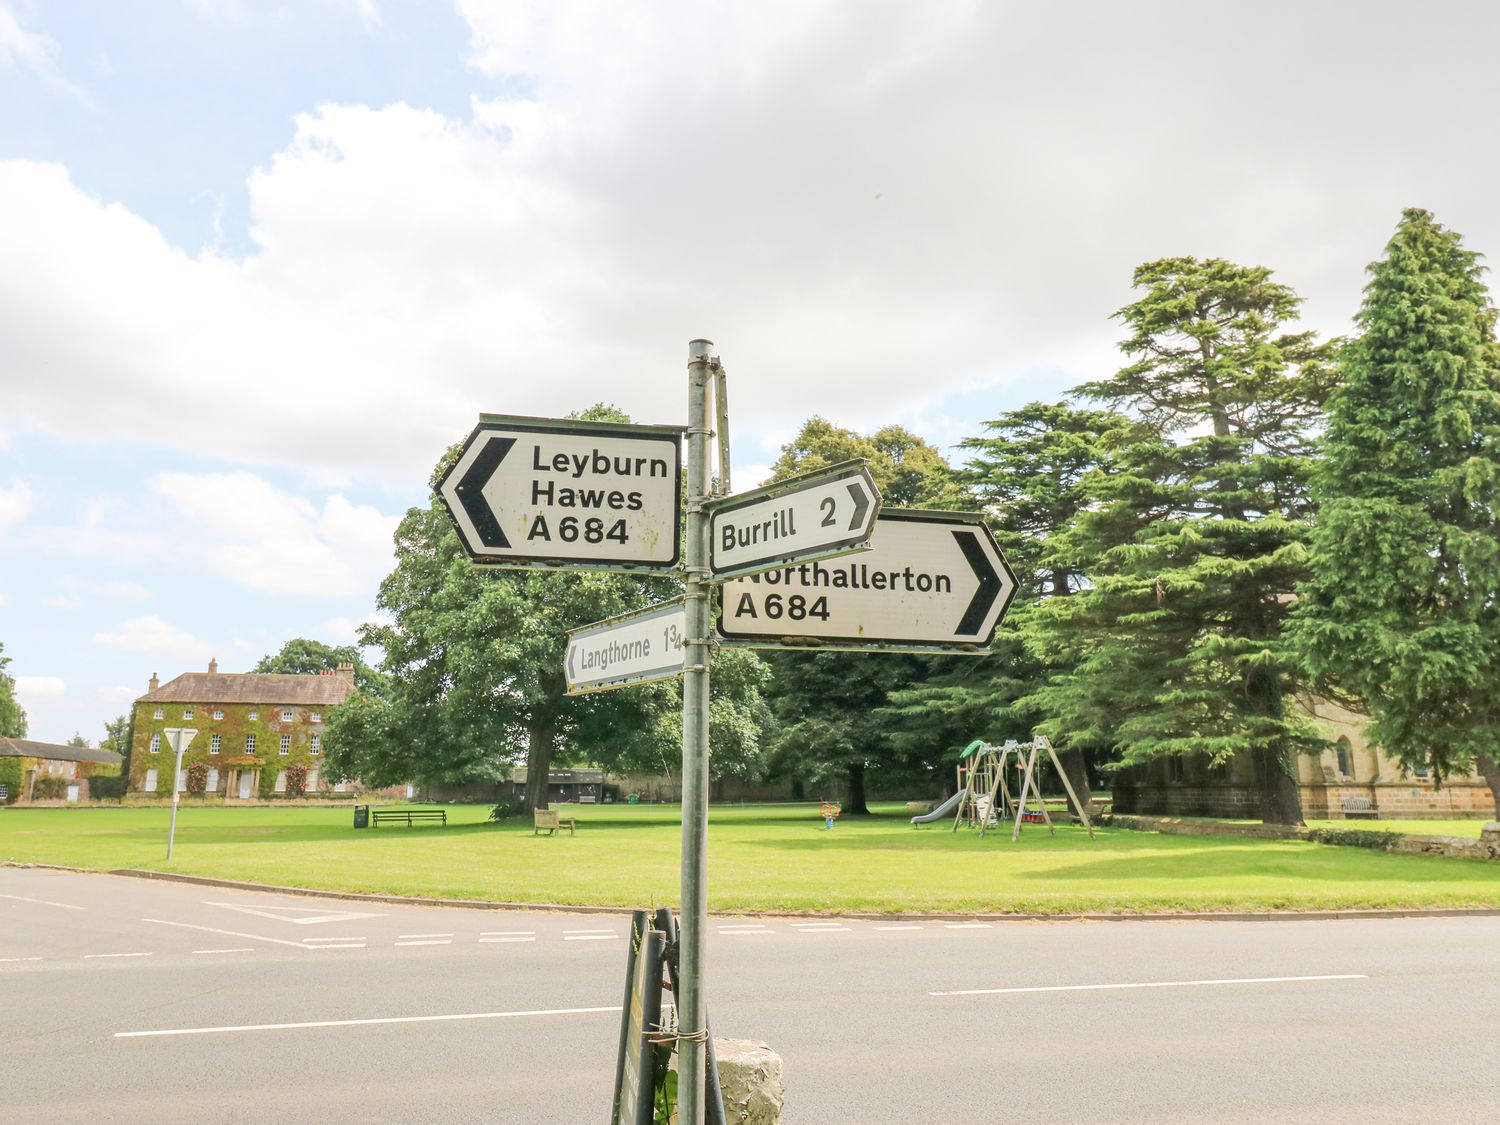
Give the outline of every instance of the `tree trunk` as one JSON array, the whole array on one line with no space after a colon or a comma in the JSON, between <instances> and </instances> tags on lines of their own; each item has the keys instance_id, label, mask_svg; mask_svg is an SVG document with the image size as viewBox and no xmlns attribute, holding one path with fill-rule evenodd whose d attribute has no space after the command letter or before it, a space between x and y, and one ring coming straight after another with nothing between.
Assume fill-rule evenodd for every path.
<instances>
[{"instance_id":1,"label":"tree trunk","mask_svg":"<svg viewBox=\"0 0 1500 1125\"><path fill-rule=\"evenodd\" d=\"M1076 749L1063 749L1058 751L1058 758L1069 783L1083 806L1082 812L1086 814L1090 822L1094 820L1096 812L1092 799L1085 761L1082 752ZM1074 814L1078 815L1080 811L1070 799L1069 806Z\"/></svg>"},{"instance_id":2,"label":"tree trunk","mask_svg":"<svg viewBox=\"0 0 1500 1125\"><path fill-rule=\"evenodd\" d=\"M540 725L531 728L528 750L526 789L524 799L524 809L528 811L545 810L549 807L548 801L550 766L554 745L555 733L551 725Z\"/></svg>"},{"instance_id":3,"label":"tree trunk","mask_svg":"<svg viewBox=\"0 0 1500 1125\"><path fill-rule=\"evenodd\" d=\"M866 799L864 774L865 768L861 762L848 766L848 795L843 807L843 812L849 814L868 815L869 811Z\"/></svg>"},{"instance_id":4,"label":"tree trunk","mask_svg":"<svg viewBox=\"0 0 1500 1125\"><path fill-rule=\"evenodd\" d=\"M1272 748L1263 747L1255 752L1257 781L1260 789L1260 809L1263 822L1269 824L1300 826L1304 824L1301 807L1299 785L1283 763L1282 755Z\"/></svg>"},{"instance_id":5,"label":"tree trunk","mask_svg":"<svg viewBox=\"0 0 1500 1125\"><path fill-rule=\"evenodd\" d=\"M1500 822L1500 759L1495 758L1484 755L1477 755L1477 770L1490 787L1495 806L1495 819Z\"/></svg>"}]
</instances>

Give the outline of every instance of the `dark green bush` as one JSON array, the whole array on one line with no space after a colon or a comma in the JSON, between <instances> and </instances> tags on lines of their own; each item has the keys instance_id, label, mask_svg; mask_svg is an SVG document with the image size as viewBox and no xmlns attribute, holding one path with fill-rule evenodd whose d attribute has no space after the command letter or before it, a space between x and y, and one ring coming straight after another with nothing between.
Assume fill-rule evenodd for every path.
<instances>
[{"instance_id":1,"label":"dark green bush","mask_svg":"<svg viewBox=\"0 0 1500 1125\"><path fill-rule=\"evenodd\" d=\"M1307 838L1315 842L1331 845L1368 848L1378 850L1392 850L1404 834L1377 830L1359 829L1320 828L1309 830Z\"/></svg>"},{"instance_id":2,"label":"dark green bush","mask_svg":"<svg viewBox=\"0 0 1500 1125\"><path fill-rule=\"evenodd\" d=\"M504 797L492 809L489 815L489 820L496 822L502 822L516 816L520 815L524 808L523 802L519 798L513 797Z\"/></svg>"},{"instance_id":3,"label":"dark green bush","mask_svg":"<svg viewBox=\"0 0 1500 1125\"><path fill-rule=\"evenodd\" d=\"M66 778L46 775L42 775L35 778L32 790L32 800L40 800L59 799L65 796L70 780Z\"/></svg>"}]
</instances>

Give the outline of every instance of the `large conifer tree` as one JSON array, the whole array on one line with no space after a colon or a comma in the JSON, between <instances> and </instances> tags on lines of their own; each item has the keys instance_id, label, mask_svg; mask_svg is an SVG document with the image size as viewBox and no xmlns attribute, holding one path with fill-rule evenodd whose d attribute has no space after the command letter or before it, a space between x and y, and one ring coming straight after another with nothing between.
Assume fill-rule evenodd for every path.
<instances>
[{"instance_id":1,"label":"large conifer tree","mask_svg":"<svg viewBox=\"0 0 1500 1125\"><path fill-rule=\"evenodd\" d=\"M1049 599L1028 617L1028 638L1044 658L1066 669L1026 702L1046 717L1039 726L1056 740L1113 747L1127 765L1164 755L1205 754L1215 764L1246 753L1255 763L1264 820L1294 824L1302 820L1293 755L1318 743L1308 720L1285 703L1293 684L1278 649L1290 595L1303 575L1309 504L1305 487L1309 436L1326 386L1325 350L1310 333L1283 334L1281 324L1294 318L1301 299L1262 268L1246 268L1221 260L1174 258L1144 264L1133 276L1140 298L1117 314L1130 333L1120 346L1132 361L1112 378L1080 388L1084 394L1132 413L1143 423L1089 479L1094 502L1055 540L1058 565L1088 575L1088 583L1073 597Z\"/></svg>"},{"instance_id":2,"label":"large conifer tree","mask_svg":"<svg viewBox=\"0 0 1500 1125\"><path fill-rule=\"evenodd\" d=\"M1314 481L1322 505L1313 546L1312 576L1297 607L1293 636L1310 670L1331 687L1342 686L1363 700L1374 715L1371 735L1406 766L1429 766L1437 779L1478 766L1500 799L1500 422L1500 369L1494 332L1497 315L1482 284L1479 258L1424 210L1406 210L1382 260L1372 264L1356 337L1345 349L1341 384L1330 398L1325 461Z\"/></svg>"}]
</instances>

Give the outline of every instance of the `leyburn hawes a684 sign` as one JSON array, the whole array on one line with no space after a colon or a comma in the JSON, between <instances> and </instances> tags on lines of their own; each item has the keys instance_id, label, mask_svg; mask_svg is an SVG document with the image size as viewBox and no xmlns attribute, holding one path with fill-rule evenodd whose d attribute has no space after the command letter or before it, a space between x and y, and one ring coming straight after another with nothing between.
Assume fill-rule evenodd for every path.
<instances>
[{"instance_id":1,"label":"leyburn hawes a684 sign","mask_svg":"<svg viewBox=\"0 0 1500 1125\"><path fill-rule=\"evenodd\" d=\"M567 566L571 569L620 570L670 570L678 564L681 514L681 428L485 415L439 483L439 490L467 551L476 562L505 567Z\"/></svg>"}]
</instances>

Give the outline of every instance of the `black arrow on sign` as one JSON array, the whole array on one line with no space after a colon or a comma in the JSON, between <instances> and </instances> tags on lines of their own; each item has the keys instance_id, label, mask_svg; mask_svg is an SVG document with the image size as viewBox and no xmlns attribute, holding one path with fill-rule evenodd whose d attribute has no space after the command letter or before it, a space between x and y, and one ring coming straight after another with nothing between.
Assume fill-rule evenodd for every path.
<instances>
[{"instance_id":1,"label":"black arrow on sign","mask_svg":"<svg viewBox=\"0 0 1500 1125\"><path fill-rule=\"evenodd\" d=\"M985 618L1003 588L1001 579L979 542L976 532L965 530L953 530L953 535L978 580L979 585L955 632L960 635L978 633Z\"/></svg>"},{"instance_id":2,"label":"black arrow on sign","mask_svg":"<svg viewBox=\"0 0 1500 1125\"><path fill-rule=\"evenodd\" d=\"M574 668L576 650L570 645L567 654L567 675L568 679L576 682L576 674Z\"/></svg>"},{"instance_id":3,"label":"black arrow on sign","mask_svg":"<svg viewBox=\"0 0 1500 1125\"><path fill-rule=\"evenodd\" d=\"M860 530L864 516L870 505L870 499L861 482L850 483L847 487L855 506L855 511L849 526L849 530Z\"/></svg>"},{"instance_id":4,"label":"black arrow on sign","mask_svg":"<svg viewBox=\"0 0 1500 1125\"><path fill-rule=\"evenodd\" d=\"M481 491L515 443L515 437L491 437L488 444L477 457L456 486L456 491L463 507L484 546L492 548L510 549L509 542Z\"/></svg>"}]
</instances>

